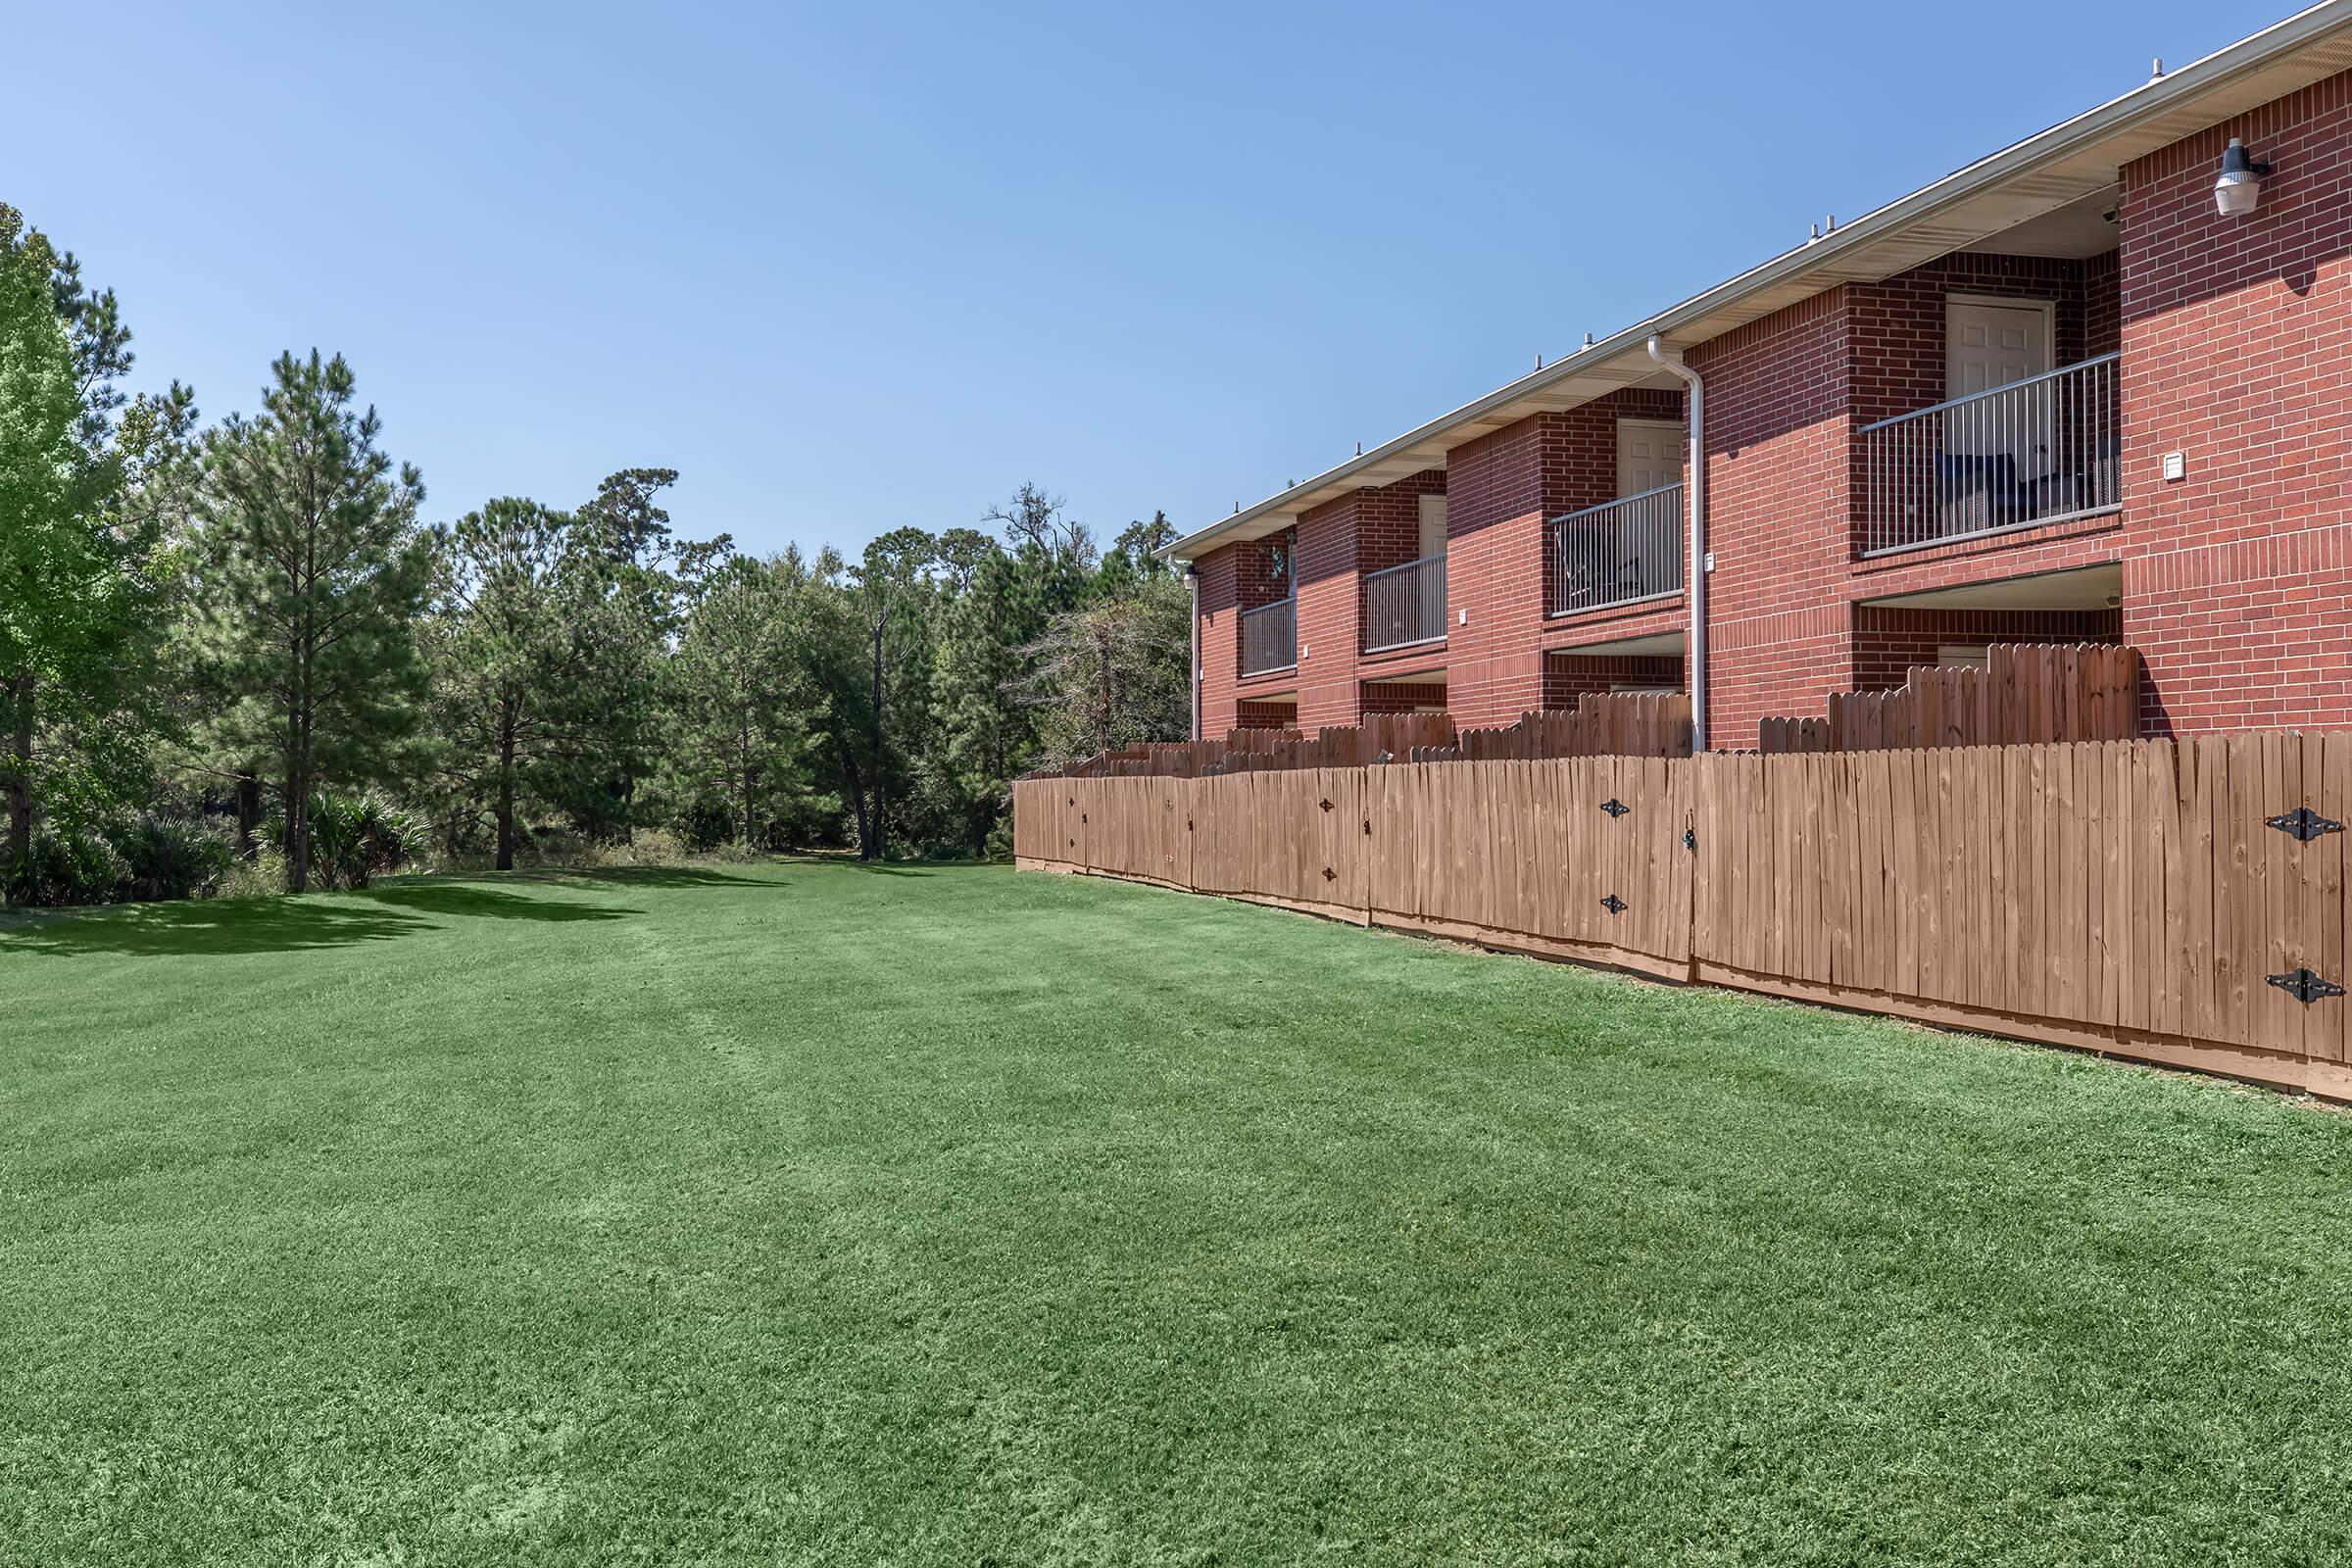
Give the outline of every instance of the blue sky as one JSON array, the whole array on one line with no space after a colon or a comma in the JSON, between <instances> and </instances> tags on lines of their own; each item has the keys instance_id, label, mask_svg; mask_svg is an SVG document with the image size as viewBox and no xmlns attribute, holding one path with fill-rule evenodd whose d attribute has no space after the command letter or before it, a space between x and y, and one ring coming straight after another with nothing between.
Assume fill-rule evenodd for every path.
<instances>
[{"instance_id":1,"label":"blue sky","mask_svg":"<svg viewBox=\"0 0 2352 1568\"><path fill-rule=\"evenodd\" d=\"M20 11L0 112L0 194L122 295L148 383L189 379L208 417L250 408L280 348L341 350L384 416L389 449L423 467L433 518L511 493L571 504L616 466L677 466L677 525L760 547L859 542L897 524L962 525L1033 478L1105 535L1159 507L1189 529L1373 444L1782 250L1827 213L1847 219L2045 125L2280 18L2291 4L1978 2L1956 35L1947 6L1819 4L1802 25L1753 3L1602 7L1491 2L1480 6L115 6L100 29L70 6Z\"/></svg>"}]
</instances>

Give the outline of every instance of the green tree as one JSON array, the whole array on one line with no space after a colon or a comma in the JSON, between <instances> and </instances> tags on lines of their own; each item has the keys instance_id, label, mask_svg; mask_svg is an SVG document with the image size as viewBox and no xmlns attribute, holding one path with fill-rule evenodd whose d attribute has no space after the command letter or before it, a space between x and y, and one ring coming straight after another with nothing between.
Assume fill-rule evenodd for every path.
<instances>
[{"instance_id":1,"label":"green tree","mask_svg":"<svg viewBox=\"0 0 2352 1568\"><path fill-rule=\"evenodd\" d=\"M32 813L34 732L38 689L78 649L84 620L83 586L103 575L94 541L81 519L87 501L82 487L75 428L81 410L65 324L57 314L50 282L56 260L42 236L25 233L15 210L0 208L0 691L10 742L4 769L8 810L7 882L12 889L27 863Z\"/></svg>"},{"instance_id":2,"label":"green tree","mask_svg":"<svg viewBox=\"0 0 2352 1568\"><path fill-rule=\"evenodd\" d=\"M1044 762L1060 766L1095 753L1144 742L1183 739L1189 732L1189 598L1173 577L1164 574L1138 581L1127 593L1054 614L1046 633L1021 651L1031 667L1014 685L1015 693L1040 712Z\"/></svg>"},{"instance_id":3,"label":"green tree","mask_svg":"<svg viewBox=\"0 0 2352 1568\"><path fill-rule=\"evenodd\" d=\"M871 694L868 710L869 742L870 836L861 836L860 858L879 859L887 854L893 721L927 729L928 627L925 616L930 591L928 573L937 562L938 541L922 528L901 527L869 543L858 566L852 572L865 628Z\"/></svg>"},{"instance_id":4,"label":"green tree","mask_svg":"<svg viewBox=\"0 0 2352 1568\"><path fill-rule=\"evenodd\" d=\"M497 499L436 534L440 570L429 633L435 710L451 768L471 802L486 801L494 820L496 868L514 867L517 799L525 774L560 752L571 740L566 721L577 713L578 640L571 615L585 598L570 582L570 573L591 568L572 547L570 517L530 500Z\"/></svg>"},{"instance_id":5,"label":"green tree","mask_svg":"<svg viewBox=\"0 0 2352 1568\"><path fill-rule=\"evenodd\" d=\"M655 768L670 722L662 677L686 611L699 586L731 555L732 545L725 535L700 542L674 540L659 494L677 478L674 468L631 468L616 471L601 482L596 496L577 511L565 574L572 640L572 677L566 686L568 745L542 770L546 787L582 832L628 841L637 825L639 785Z\"/></svg>"},{"instance_id":6,"label":"green tree","mask_svg":"<svg viewBox=\"0 0 2352 1568\"><path fill-rule=\"evenodd\" d=\"M13 886L27 859L35 814L69 801L123 794L122 778L147 770L147 739L160 707L150 699L164 574L157 546L172 500L184 495L183 459L195 414L192 396L175 382L164 397L140 399L128 409L115 382L133 363L113 295L89 293L71 255L61 256L12 209L0 204L0 793L6 800L6 840L0 847L0 893Z\"/></svg>"},{"instance_id":7,"label":"green tree","mask_svg":"<svg viewBox=\"0 0 2352 1568\"><path fill-rule=\"evenodd\" d=\"M678 724L678 760L696 782L713 786L733 801L739 837L747 849L764 844L762 804L798 777L806 732L800 714L805 693L793 647L789 564L738 557L725 562L703 586L685 621L669 683Z\"/></svg>"},{"instance_id":8,"label":"green tree","mask_svg":"<svg viewBox=\"0 0 2352 1568\"><path fill-rule=\"evenodd\" d=\"M379 449L380 421L374 410L356 411L354 375L340 355L324 362L316 350L306 359L280 355L258 416L231 416L207 444L205 479L194 536L204 622L199 647L209 686L223 697L232 743L270 758L283 807L285 850L292 891L308 890L311 864L310 801L317 787L364 785L398 774L416 725L422 669L412 625L428 592L429 544L415 524L423 486L414 466L399 466Z\"/></svg>"}]
</instances>

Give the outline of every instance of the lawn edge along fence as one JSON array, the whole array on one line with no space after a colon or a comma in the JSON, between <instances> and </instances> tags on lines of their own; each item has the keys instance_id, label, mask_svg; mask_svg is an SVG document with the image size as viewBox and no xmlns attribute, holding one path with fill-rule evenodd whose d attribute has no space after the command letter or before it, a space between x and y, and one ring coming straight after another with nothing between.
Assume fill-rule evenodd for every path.
<instances>
[{"instance_id":1,"label":"lawn edge along fence","mask_svg":"<svg viewBox=\"0 0 2352 1568\"><path fill-rule=\"evenodd\" d=\"M1256 902L1348 921L2180 1066L2349 1100L2345 832L2352 815L2352 735L2268 732L2178 739L1845 753L1431 762L1185 777L1028 779L1015 784L1015 863L1026 869L1083 872Z\"/></svg>"}]
</instances>

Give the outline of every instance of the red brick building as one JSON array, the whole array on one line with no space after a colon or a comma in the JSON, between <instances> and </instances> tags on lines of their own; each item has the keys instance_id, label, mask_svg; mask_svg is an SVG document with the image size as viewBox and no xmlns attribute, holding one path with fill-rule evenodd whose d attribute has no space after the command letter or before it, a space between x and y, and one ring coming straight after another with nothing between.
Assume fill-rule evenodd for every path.
<instances>
[{"instance_id":1,"label":"red brick building","mask_svg":"<svg viewBox=\"0 0 2352 1568\"><path fill-rule=\"evenodd\" d=\"M1200 733L1251 724L1344 725L1368 712L1443 708L1463 724L1495 724L1593 690L1687 688L1701 674L1707 744L1752 747L1760 716L1821 714L1829 692L1898 685L1910 664L1975 661L1987 641L2126 640L2143 653L2147 732L2352 723L2352 0L2334 0L2012 147L1178 542L1168 553L1197 572ZM1706 555L1703 593L1689 593L1694 534Z\"/></svg>"}]
</instances>

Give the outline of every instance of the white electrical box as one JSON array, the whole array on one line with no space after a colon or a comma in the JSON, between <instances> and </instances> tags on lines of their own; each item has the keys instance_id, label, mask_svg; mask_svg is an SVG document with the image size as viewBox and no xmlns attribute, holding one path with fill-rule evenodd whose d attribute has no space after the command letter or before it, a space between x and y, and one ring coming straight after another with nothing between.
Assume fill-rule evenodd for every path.
<instances>
[{"instance_id":1,"label":"white electrical box","mask_svg":"<svg viewBox=\"0 0 2352 1568\"><path fill-rule=\"evenodd\" d=\"M2185 475L2185 455L2180 452L2172 452L2164 455L2162 462L2162 471L2164 480L2168 482L2181 481Z\"/></svg>"},{"instance_id":2,"label":"white electrical box","mask_svg":"<svg viewBox=\"0 0 2352 1568\"><path fill-rule=\"evenodd\" d=\"M1702 563L1704 571L1711 573L1716 567L1716 560L1715 553L1710 550L1703 553Z\"/></svg>"}]
</instances>

